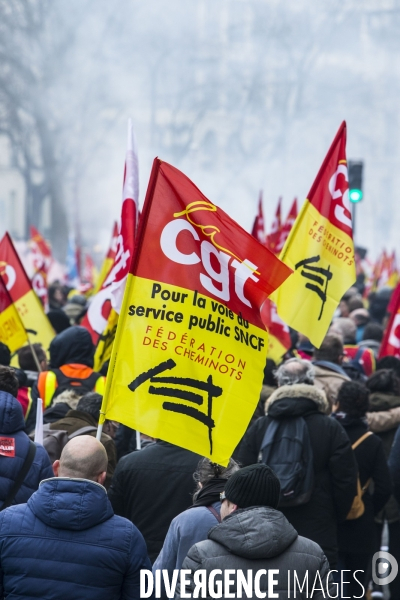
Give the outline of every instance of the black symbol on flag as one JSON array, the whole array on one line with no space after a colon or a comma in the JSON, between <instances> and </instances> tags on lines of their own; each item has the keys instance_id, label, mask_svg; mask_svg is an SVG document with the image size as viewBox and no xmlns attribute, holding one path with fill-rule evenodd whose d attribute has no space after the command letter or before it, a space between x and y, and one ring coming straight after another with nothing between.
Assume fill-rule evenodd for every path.
<instances>
[{"instance_id":1,"label":"black symbol on flag","mask_svg":"<svg viewBox=\"0 0 400 600\"><path fill-rule=\"evenodd\" d=\"M321 311L317 320L321 319L327 298L327 294L328 282L332 279L333 274L330 270L330 264L327 269L325 268L317 267L312 264L320 262L320 256L318 255L298 262L295 266L295 270L302 268L300 275L315 283L306 283L305 287L316 293L322 301Z\"/></svg>"},{"instance_id":2,"label":"black symbol on flag","mask_svg":"<svg viewBox=\"0 0 400 600\"><path fill-rule=\"evenodd\" d=\"M190 378L168 377L156 377L160 374L177 366L173 359L169 359L146 372L141 374L132 381L128 388L133 392L141 385L147 381L151 383L164 384L156 387L150 384L148 392L151 394L164 396L188 401L199 406L203 405L204 399L201 394L188 390L184 390L177 387L173 387L174 384L179 386L186 387L205 392L207 393L207 413L202 412L192 406L175 402L167 401L163 402L162 409L186 415L197 420L207 426L209 434L210 450L211 455L213 449L212 434L212 430L215 426L215 422L212 416L212 411L213 399L222 395L222 388L213 384L211 374L205 382Z\"/></svg>"}]
</instances>

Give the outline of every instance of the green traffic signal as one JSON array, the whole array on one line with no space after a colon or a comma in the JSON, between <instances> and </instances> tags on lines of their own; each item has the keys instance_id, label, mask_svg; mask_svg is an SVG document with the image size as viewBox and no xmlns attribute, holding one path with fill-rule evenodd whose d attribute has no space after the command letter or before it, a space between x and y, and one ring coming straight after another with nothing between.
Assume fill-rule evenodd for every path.
<instances>
[{"instance_id":1,"label":"green traffic signal","mask_svg":"<svg viewBox=\"0 0 400 600\"><path fill-rule=\"evenodd\" d=\"M362 190L358 189L351 189L349 193L350 201L354 203L357 203L361 201L363 196Z\"/></svg>"}]
</instances>

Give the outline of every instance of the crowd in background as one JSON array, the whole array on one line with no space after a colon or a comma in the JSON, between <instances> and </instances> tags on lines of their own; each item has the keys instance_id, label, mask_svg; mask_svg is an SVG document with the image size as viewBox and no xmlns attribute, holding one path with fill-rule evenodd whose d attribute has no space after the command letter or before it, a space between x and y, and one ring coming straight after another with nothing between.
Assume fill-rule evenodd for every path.
<instances>
[{"instance_id":1,"label":"crowd in background","mask_svg":"<svg viewBox=\"0 0 400 600\"><path fill-rule=\"evenodd\" d=\"M137 449L136 432L118 423L105 421L100 444L95 440L108 365L98 374L93 369L94 349L89 332L79 325L87 309L85 297L75 296L68 300L65 288L55 283L49 290L49 318L57 333L47 352L39 344L34 345L41 372L28 345L18 352L19 368L11 366L11 351L2 343L0 349L0 442L10 444L0 455L0 597L64 597L57 586L66 586L65 598L139 598L138 569L165 569L172 575L173 569L223 568L287 568L326 572L330 569L363 571L362 584L374 598L382 597L382 587L371 583L371 558L381 548L384 525L390 552L400 563L400 360L391 356L377 358L386 325L386 312L391 290L384 288L365 301L354 287L343 297L331 326L319 350L302 335L291 331L292 346L278 366L268 358L259 402L248 427L227 468L179 447L141 434L141 450ZM307 473L302 475L303 489L294 503L285 498L286 481L292 481L297 462L286 457L294 450L288 438L298 440ZM32 443L38 398L44 402L44 447ZM400 577L390 584L390 600L400 600ZM348 583L347 596L360 596L360 585L354 581ZM17 476L26 471L22 482Z\"/></svg>"}]
</instances>

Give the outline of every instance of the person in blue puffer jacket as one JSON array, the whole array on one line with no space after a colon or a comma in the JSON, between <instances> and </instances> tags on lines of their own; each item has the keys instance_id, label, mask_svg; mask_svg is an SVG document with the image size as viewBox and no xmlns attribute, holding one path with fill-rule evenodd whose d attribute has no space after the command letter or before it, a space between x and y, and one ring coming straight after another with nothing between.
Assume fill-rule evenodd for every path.
<instances>
[{"instance_id":1,"label":"person in blue puffer jacket","mask_svg":"<svg viewBox=\"0 0 400 600\"><path fill-rule=\"evenodd\" d=\"M125 518L114 515L103 484L106 476L107 455L102 443L90 436L82 435L70 440L64 448L59 461L55 461L53 466L56 477L42 481L38 489L25 504L11 507L0 513L0 597L49 600L134 600L140 598L140 569L151 569L144 540L135 526Z\"/></svg>"},{"instance_id":2,"label":"person in blue puffer jacket","mask_svg":"<svg viewBox=\"0 0 400 600\"><path fill-rule=\"evenodd\" d=\"M0 510L8 496L23 466L28 453L30 442L24 430L25 424L21 405L16 398L18 391L18 380L12 368L0 366ZM38 489L40 481L53 476L53 470L47 453L43 446L36 444L36 452L32 463L26 475L22 484L10 504L18 504L26 502L34 492Z\"/></svg>"}]
</instances>

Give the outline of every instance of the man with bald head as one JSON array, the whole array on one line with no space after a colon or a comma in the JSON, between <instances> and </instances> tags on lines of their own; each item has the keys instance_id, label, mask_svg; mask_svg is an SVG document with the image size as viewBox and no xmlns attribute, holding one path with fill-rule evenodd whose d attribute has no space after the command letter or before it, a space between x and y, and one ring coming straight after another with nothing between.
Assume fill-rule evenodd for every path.
<instances>
[{"instance_id":1,"label":"man with bald head","mask_svg":"<svg viewBox=\"0 0 400 600\"><path fill-rule=\"evenodd\" d=\"M105 480L107 467L107 455L103 445L93 437L83 435L72 439L63 449L60 459L53 463L55 477L42 481L39 488L26 503L9 508L0 513L0 597L40 598L44 600L68 600L82 598L90 600L108 600L112 598L124 600L140 598L140 569L151 569L144 540L137 528L127 519L114 515L103 484Z\"/></svg>"}]
</instances>

